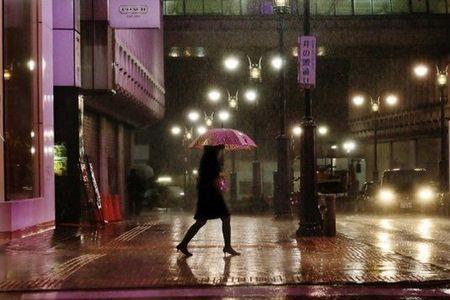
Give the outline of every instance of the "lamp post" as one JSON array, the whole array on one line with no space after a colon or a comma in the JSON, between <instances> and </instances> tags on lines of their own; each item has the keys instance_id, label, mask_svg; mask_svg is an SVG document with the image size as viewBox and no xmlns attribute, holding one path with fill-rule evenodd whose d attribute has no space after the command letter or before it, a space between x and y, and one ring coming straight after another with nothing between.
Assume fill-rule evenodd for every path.
<instances>
[{"instance_id":1,"label":"lamp post","mask_svg":"<svg viewBox=\"0 0 450 300\"><path fill-rule=\"evenodd\" d=\"M440 130L441 140L439 169L440 175L440 185L441 191L448 191L449 187L448 180L449 182L449 176L448 171L449 167L448 162L448 131L446 121L445 108L447 103L447 99L445 94L448 84L448 66L446 66L445 69L441 70L436 66L437 73L436 82L438 86L439 90L440 110Z\"/></svg>"},{"instance_id":2,"label":"lamp post","mask_svg":"<svg viewBox=\"0 0 450 300\"><path fill-rule=\"evenodd\" d=\"M275 217L280 217L285 216L290 213L289 202L289 180L288 176L289 172L288 151L289 143L289 139L286 135L286 111L285 88L285 71L286 67L284 43L285 15L290 14L290 4L288 0L274 0L273 5L274 12L278 17L278 24L277 28L279 37L279 53L281 60L278 91L279 113L279 134L276 139L277 141L277 170L275 178L274 209Z\"/></svg>"},{"instance_id":3,"label":"lamp post","mask_svg":"<svg viewBox=\"0 0 450 300\"><path fill-rule=\"evenodd\" d=\"M235 153L233 150L231 153L231 163L230 184L230 191L231 201L236 202L238 197L237 192L237 183L236 162L236 158ZM229 108L236 111L238 109L239 91L238 91L233 95L230 94L228 90L227 89L228 99Z\"/></svg>"},{"instance_id":4,"label":"lamp post","mask_svg":"<svg viewBox=\"0 0 450 300\"><path fill-rule=\"evenodd\" d=\"M183 163L184 161L183 187L185 204L186 204L188 199L189 199L188 194L189 194L188 190L188 186L190 183L189 160L188 150L189 142L192 139L193 135L193 128L189 129L185 128L184 131L178 126L172 126L171 131L172 135L176 136L180 136L182 133L182 143L184 154Z\"/></svg>"},{"instance_id":5,"label":"lamp post","mask_svg":"<svg viewBox=\"0 0 450 300\"><path fill-rule=\"evenodd\" d=\"M440 141L441 139L440 148L439 175L439 179L440 187L441 191L448 191L449 187L449 177L448 152L448 131L446 121L445 109L447 102L447 98L445 92L448 86L448 64L441 71L440 67L436 65L436 82L439 92L440 116ZM413 71L416 77L421 78L425 78L429 72L429 67L425 64L421 63L414 66Z\"/></svg>"},{"instance_id":6,"label":"lamp post","mask_svg":"<svg viewBox=\"0 0 450 300\"><path fill-rule=\"evenodd\" d=\"M254 148L254 155L252 165L252 191L255 198L260 198L262 194L261 185L261 166L259 158L258 148ZM258 116L256 107L257 107L259 103L259 99L260 95L254 89L249 89L244 93L245 99L249 102L254 102L255 108L253 111L253 137L256 144L258 144ZM258 64L252 63L251 59L252 58L248 57L249 67L249 74L250 82L255 85L260 86L262 79L262 72L261 68L262 62L262 57L259 58Z\"/></svg>"},{"instance_id":7,"label":"lamp post","mask_svg":"<svg viewBox=\"0 0 450 300\"><path fill-rule=\"evenodd\" d=\"M378 162L378 142L379 120L379 112L381 105L381 97L379 96L375 98L370 97L370 105L373 116L372 123L373 121L373 163L374 161L373 168L373 176L372 180L376 183L379 179ZM394 94L388 94L384 99L385 104L389 106L393 106L397 105L398 101L398 97ZM356 106L360 106L364 105L366 101L365 96L361 95L355 95L352 100L353 104Z\"/></svg>"},{"instance_id":8,"label":"lamp post","mask_svg":"<svg viewBox=\"0 0 450 300\"><path fill-rule=\"evenodd\" d=\"M299 210L300 225L296 233L299 236L314 236L321 235L321 231L322 223L318 205L316 186L317 181L316 176L316 170L315 135L315 130L316 126L312 114L312 107L311 90L308 88L304 88L304 99L305 103L304 110L304 115L302 123L303 132L303 136L301 152L301 181L300 186L301 200ZM304 0L303 31L305 36L310 36L310 9L309 0Z\"/></svg>"}]
</instances>

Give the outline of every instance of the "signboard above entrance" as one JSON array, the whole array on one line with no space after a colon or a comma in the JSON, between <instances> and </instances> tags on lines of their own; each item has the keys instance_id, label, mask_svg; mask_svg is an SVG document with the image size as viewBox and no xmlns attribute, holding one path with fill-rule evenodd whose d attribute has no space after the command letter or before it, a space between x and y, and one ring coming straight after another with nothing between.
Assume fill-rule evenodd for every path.
<instances>
[{"instance_id":1,"label":"signboard above entrance","mask_svg":"<svg viewBox=\"0 0 450 300\"><path fill-rule=\"evenodd\" d=\"M108 0L108 19L111 27L118 29L130 29L159 28L161 27L161 13L160 0Z\"/></svg>"}]
</instances>

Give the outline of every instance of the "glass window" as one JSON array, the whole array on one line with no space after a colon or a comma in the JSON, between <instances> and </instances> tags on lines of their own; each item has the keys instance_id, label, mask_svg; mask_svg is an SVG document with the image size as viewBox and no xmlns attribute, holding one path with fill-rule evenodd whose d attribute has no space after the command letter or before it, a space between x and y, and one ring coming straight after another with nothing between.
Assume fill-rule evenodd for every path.
<instances>
[{"instance_id":1,"label":"glass window","mask_svg":"<svg viewBox=\"0 0 450 300\"><path fill-rule=\"evenodd\" d=\"M256 15L260 14L260 1L258 0L243 0L241 1L242 5L242 14L249 15Z\"/></svg>"},{"instance_id":2,"label":"glass window","mask_svg":"<svg viewBox=\"0 0 450 300\"><path fill-rule=\"evenodd\" d=\"M5 133L5 181L6 199L12 200L39 197L40 193L39 188L39 156L38 107L37 70L38 66L37 51L37 17L36 4L34 0L4 0L3 24L4 44L3 52L4 66L4 111Z\"/></svg>"},{"instance_id":3,"label":"glass window","mask_svg":"<svg viewBox=\"0 0 450 300\"><path fill-rule=\"evenodd\" d=\"M203 0L185 0L186 14L195 15L202 15L203 13Z\"/></svg>"},{"instance_id":4,"label":"glass window","mask_svg":"<svg viewBox=\"0 0 450 300\"><path fill-rule=\"evenodd\" d=\"M412 6L412 11L415 13L426 13L427 11L427 9L426 0L411 0Z\"/></svg>"},{"instance_id":5,"label":"glass window","mask_svg":"<svg viewBox=\"0 0 450 300\"><path fill-rule=\"evenodd\" d=\"M311 1L312 7L311 12L312 14L314 10L314 14L323 15L334 15L334 1L324 0L313 0Z\"/></svg>"},{"instance_id":6,"label":"glass window","mask_svg":"<svg viewBox=\"0 0 450 300\"><path fill-rule=\"evenodd\" d=\"M429 0L429 9L430 13L439 13L439 14L443 13L443 14L447 13L447 5L446 0Z\"/></svg>"},{"instance_id":7,"label":"glass window","mask_svg":"<svg viewBox=\"0 0 450 300\"><path fill-rule=\"evenodd\" d=\"M240 0L226 0L228 1L223 1L223 9L224 15L240 15L241 13L241 11Z\"/></svg>"},{"instance_id":8,"label":"glass window","mask_svg":"<svg viewBox=\"0 0 450 300\"><path fill-rule=\"evenodd\" d=\"M184 14L183 9L183 0L168 0L164 1L164 14L167 15L180 15Z\"/></svg>"},{"instance_id":9,"label":"glass window","mask_svg":"<svg viewBox=\"0 0 450 300\"><path fill-rule=\"evenodd\" d=\"M222 0L205 0L204 5L204 10L205 14L222 14Z\"/></svg>"},{"instance_id":10,"label":"glass window","mask_svg":"<svg viewBox=\"0 0 450 300\"><path fill-rule=\"evenodd\" d=\"M409 0L391 0L392 6L392 11L395 13L409 13L410 8L409 7Z\"/></svg>"},{"instance_id":11,"label":"glass window","mask_svg":"<svg viewBox=\"0 0 450 300\"><path fill-rule=\"evenodd\" d=\"M372 1L370 0L354 0L355 14L358 15L371 15L372 13Z\"/></svg>"},{"instance_id":12,"label":"glass window","mask_svg":"<svg viewBox=\"0 0 450 300\"><path fill-rule=\"evenodd\" d=\"M335 3L336 15L351 15L353 14L352 7L352 0L337 0Z\"/></svg>"},{"instance_id":13,"label":"glass window","mask_svg":"<svg viewBox=\"0 0 450 300\"><path fill-rule=\"evenodd\" d=\"M391 1L389 0L373 0L373 13L376 14L390 14L391 12Z\"/></svg>"}]
</instances>

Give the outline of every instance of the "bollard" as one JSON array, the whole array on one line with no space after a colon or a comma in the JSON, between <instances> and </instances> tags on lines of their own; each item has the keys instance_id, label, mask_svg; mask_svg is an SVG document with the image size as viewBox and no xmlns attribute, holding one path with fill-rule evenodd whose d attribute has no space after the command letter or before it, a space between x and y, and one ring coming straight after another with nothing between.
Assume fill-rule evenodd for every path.
<instances>
[{"instance_id":1,"label":"bollard","mask_svg":"<svg viewBox=\"0 0 450 300\"><path fill-rule=\"evenodd\" d=\"M326 207L323 220L324 230L324 235L327 236L335 236L336 234L336 214L335 207L336 195L326 195L325 198L325 205Z\"/></svg>"}]
</instances>

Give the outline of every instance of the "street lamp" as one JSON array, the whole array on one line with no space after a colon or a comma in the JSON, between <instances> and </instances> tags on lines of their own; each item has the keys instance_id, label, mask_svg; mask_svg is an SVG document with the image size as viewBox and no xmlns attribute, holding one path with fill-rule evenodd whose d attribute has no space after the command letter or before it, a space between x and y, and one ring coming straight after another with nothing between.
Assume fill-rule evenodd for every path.
<instances>
[{"instance_id":1,"label":"street lamp","mask_svg":"<svg viewBox=\"0 0 450 300\"><path fill-rule=\"evenodd\" d=\"M181 128L178 126L174 126L171 128L171 132L173 136L174 135L176 136L180 134L181 132Z\"/></svg>"},{"instance_id":2,"label":"street lamp","mask_svg":"<svg viewBox=\"0 0 450 300\"><path fill-rule=\"evenodd\" d=\"M227 89L228 99L229 107L234 110L237 110L238 108L238 99L239 91L236 91L235 95L231 95Z\"/></svg>"},{"instance_id":3,"label":"street lamp","mask_svg":"<svg viewBox=\"0 0 450 300\"><path fill-rule=\"evenodd\" d=\"M343 146L343 148L346 153L350 153L354 151L356 148L356 143L354 141L350 140L349 141L345 141L342 146ZM333 149L337 149L338 147L337 145L333 145L332 147Z\"/></svg>"},{"instance_id":4,"label":"street lamp","mask_svg":"<svg viewBox=\"0 0 450 300\"><path fill-rule=\"evenodd\" d=\"M439 173L440 189L443 191L448 191L448 175L448 136L445 110L447 103L445 92L447 88L448 84L448 65L441 70L436 64L436 84L439 90L440 116L440 137L441 143L440 150ZM422 79L426 77L429 71L428 65L422 63L414 66L413 69L414 73L417 77Z\"/></svg>"},{"instance_id":5,"label":"street lamp","mask_svg":"<svg viewBox=\"0 0 450 300\"><path fill-rule=\"evenodd\" d=\"M290 212L290 203L289 199L290 189L289 149L289 139L286 134L286 110L285 87L286 69L284 65L285 63L285 47L284 42L285 16L290 13L291 8L289 0L273 0L273 10L278 18L278 24L277 28L279 41L278 46L278 55L273 58L271 62L273 67L279 71L278 99L279 105L279 134L277 137L277 170L274 177L275 186L274 195L274 210L276 218L288 215Z\"/></svg>"},{"instance_id":6,"label":"street lamp","mask_svg":"<svg viewBox=\"0 0 450 300\"><path fill-rule=\"evenodd\" d=\"M208 115L205 113L204 112L205 118L205 123L207 127L211 127L213 124L214 116L214 112L212 113L209 115Z\"/></svg>"},{"instance_id":7,"label":"street lamp","mask_svg":"<svg viewBox=\"0 0 450 300\"><path fill-rule=\"evenodd\" d=\"M219 119L221 122L221 126L223 129L223 123L228 121L230 118L230 113L226 110L223 110L219 111L218 115Z\"/></svg>"},{"instance_id":8,"label":"street lamp","mask_svg":"<svg viewBox=\"0 0 450 300\"><path fill-rule=\"evenodd\" d=\"M191 176L188 170L190 169L189 155L188 151L189 141L192 139L193 135L193 131L191 127L191 129L185 128L183 133L181 128L178 126L172 126L171 131L172 135L176 136L180 136L182 133L182 144L184 152L184 161L183 188L184 192L183 195L185 202L186 203L187 203L188 195L191 195L188 191L188 185L190 185L191 179L190 181Z\"/></svg>"},{"instance_id":9,"label":"street lamp","mask_svg":"<svg viewBox=\"0 0 450 300\"><path fill-rule=\"evenodd\" d=\"M257 82L261 82L262 78L262 57L259 58L259 60L258 64L256 64L252 63L251 58L248 56L247 56L249 64L249 74L250 80L253 80Z\"/></svg>"},{"instance_id":10,"label":"street lamp","mask_svg":"<svg viewBox=\"0 0 450 300\"><path fill-rule=\"evenodd\" d=\"M324 136L328 134L329 130L327 126L321 125L323 126L319 126L318 129L318 133L322 136Z\"/></svg>"},{"instance_id":11,"label":"street lamp","mask_svg":"<svg viewBox=\"0 0 450 300\"><path fill-rule=\"evenodd\" d=\"M219 90L217 89L211 89L208 93L207 95L209 100L214 103L217 103L221 98L221 94Z\"/></svg>"},{"instance_id":12,"label":"street lamp","mask_svg":"<svg viewBox=\"0 0 450 300\"><path fill-rule=\"evenodd\" d=\"M198 135L201 135L207 132L208 129L204 126L199 126L198 128L197 126L197 131Z\"/></svg>"},{"instance_id":13,"label":"street lamp","mask_svg":"<svg viewBox=\"0 0 450 300\"><path fill-rule=\"evenodd\" d=\"M190 111L187 116L189 121L190 121L194 123L198 121L200 117L200 116L199 112L195 111Z\"/></svg>"},{"instance_id":14,"label":"street lamp","mask_svg":"<svg viewBox=\"0 0 450 300\"><path fill-rule=\"evenodd\" d=\"M379 178L378 165L378 141L379 119L379 114L381 106L381 101L383 100L386 105L392 107L397 105L399 100L397 94L388 94L383 99L380 96L375 98L370 97L370 103L371 111L373 114L373 147L374 147L373 154L374 167L373 172L373 181L377 182ZM353 104L357 106L362 106L366 101L365 96L361 95L355 95L352 99Z\"/></svg>"},{"instance_id":15,"label":"street lamp","mask_svg":"<svg viewBox=\"0 0 450 300\"><path fill-rule=\"evenodd\" d=\"M227 57L226 57L223 62L225 69L229 71L234 71L238 69L240 63L238 58L235 56L231 55Z\"/></svg>"},{"instance_id":16,"label":"street lamp","mask_svg":"<svg viewBox=\"0 0 450 300\"><path fill-rule=\"evenodd\" d=\"M257 98L257 94L256 90L252 89L249 89L245 91L244 96L247 101L251 103L255 103Z\"/></svg>"},{"instance_id":17,"label":"street lamp","mask_svg":"<svg viewBox=\"0 0 450 300\"><path fill-rule=\"evenodd\" d=\"M302 201L299 210L300 225L296 233L299 236L316 236L322 234L322 221L318 206L317 192L316 188L317 180L316 165L317 161L316 157L315 140L316 139L315 132L316 127L312 111L312 105L311 89L308 87L304 87L304 114L302 122L303 134L303 139L301 153L301 179L300 190ZM303 36L311 36L310 27L310 4L309 0L303 0Z\"/></svg>"},{"instance_id":18,"label":"street lamp","mask_svg":"<svg viewBox=\"0 0 450 300\"><path fill-rule=\"evenodd\" d=\"M292 128L292 134L297 137L301 136L301 135L303 131L301 127L302 126L296 125Z\"/></svg>"}]
</instances>

